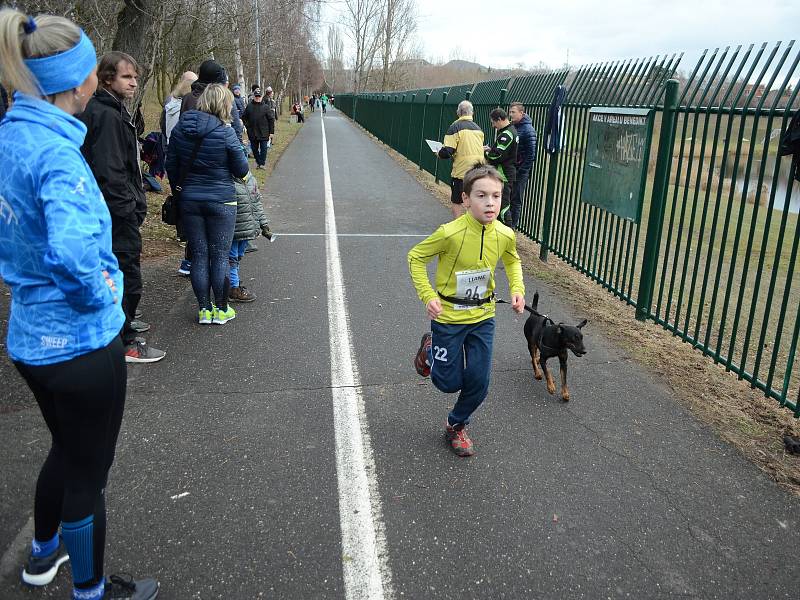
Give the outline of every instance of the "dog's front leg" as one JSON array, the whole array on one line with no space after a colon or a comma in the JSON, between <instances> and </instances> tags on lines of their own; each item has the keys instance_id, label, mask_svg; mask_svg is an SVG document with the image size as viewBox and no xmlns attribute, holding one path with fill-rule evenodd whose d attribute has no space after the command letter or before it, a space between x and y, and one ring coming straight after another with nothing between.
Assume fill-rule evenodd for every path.
<instances>
[{"instance_id":1,"label":"dog's front leg","mask_svg":"<svg viewBox=\"0 0 800 600\"><path fill-rule=\"evenodd\" d=\"M540 351L537 345L532 344L529 348L531 354L532 360L532 364L534 372L534 376L536 380L542 380L542 373L539 362L540 360Z\"/></svg>"},{"instance_id":2,"label":"dog's front leg","mask_svg":"<svg viewBox=\"0 0 800 600\"><path fill-rule=\"evenodd\" d=\"M540 358L542 370L544 374L546 380L547 388L549 394L555 394L555 384L551 373L547 367L547 361L549 357L542 359L540 353Z\"/></svg>"},{"instance_id":3,"label":"dog's front leg","mask_svg":"<svg viewBox=\"0 0 800 600\"><path fill-rule=\"evenodd\" d=\"M566 354L560 354L559 357L560 368L561 382L561 397L563 401L568 402L570 399L570 393L567 384L567 358Z\"/></svg>"}]
</instances>

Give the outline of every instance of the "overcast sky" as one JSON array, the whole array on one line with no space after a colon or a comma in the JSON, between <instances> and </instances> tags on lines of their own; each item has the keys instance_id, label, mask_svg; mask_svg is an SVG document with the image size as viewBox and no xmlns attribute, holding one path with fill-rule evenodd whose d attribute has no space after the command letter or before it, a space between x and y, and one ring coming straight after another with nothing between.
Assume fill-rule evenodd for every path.
<instances>
[{"instance_id":1,"label":"overcast sky","mask_svg":"<svg viewBox=\"0 0 800 600\"><path fill-rule=\"evenodd\" d=\"M576 65L611 59L643 57L668 52L683 51L695 59L703 48L732 44L793 39L800 33L800 0L608 0L602 3L595 0L532 0L503 3L484 0L433 1L419 0L419 38L426 56L449 60L454 43L468 56L487 66L508 67L520 63L534 65L542 61L553 67L564 65L569 50L569 64ZM504 11L494 17L492 11Z\"/></svg>"},{"instance_id":2,"label":"overcast sky","mask_svg":"<svg viewBox=\"0 0 800 600\"><path fill-rule=\"evenodd\" d=\"M800 0L550 0L515 0L511 2L493 2L489 0L417 0L419 15L419 41L424 57L449 61L456 46L462 58L473 59L486 66L502 68L522 63L532 67L541 61L552 67L561 67L568 60L572 66L605 60L644 57L660 54L684 51L683 70L692 67L703 48L745 43L794 39L800 32ZM336 20L336 2L331 2L325 12L324 20Z\"/></svg>"}]
</instances>

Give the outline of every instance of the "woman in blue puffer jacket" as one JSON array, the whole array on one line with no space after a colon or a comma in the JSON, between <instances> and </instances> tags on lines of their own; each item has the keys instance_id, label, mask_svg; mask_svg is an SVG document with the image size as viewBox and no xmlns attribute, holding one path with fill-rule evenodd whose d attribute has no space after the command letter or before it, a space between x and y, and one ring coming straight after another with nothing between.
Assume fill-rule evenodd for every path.
<instances>
[{"instance_id":1,"label":"woman in blue puffer jacket","mask_svg":"<svg viewBox=\"0 0 800 600\"><path fill-rule=\"evenodd\" d=\"M223 324L235 317L235 311L228 303L229 286L228 269L228 257L232 243L237 211L233 177L244 177L249 171L247 158L230 123L234 95L222 84L209 84L198 99L198 109L185 112L171 134L166 166L171 185L175 185L183 179L180 204L180 210L183 228L192 257L191 282L199 305L198 322L202 324ZM197 153L194 162L190 164L195 148ZM215 304L210 301L213 289Z\"/></svg>"},{"instance_id":2,"label":"woman in blue puffer jacket","mask_svg":"<svg viewBox=\"0 0 800 600\"><path fill-rule=\"evenodd\" d=\"M104 578L103 562L106 531L105 490L123 414L126 391L126 366L120 332L125 317L121 305L123 279L111 247L111 223L109 211L91 171L80 151L87 127L73 115L83 112L97 85L95 50L90 40L74 23L61 17L40 14L35 19L12 9L0 9L0 62L5 82L14 90L14 104L0 125L0 154L3 158L3 172L0 178L0 274L12 293L6 350L33 393L53 438L38 478L34 508L34 540L21 578L29 585L44 586L54 579L61 564L70 559L74 597L96 600L119 592L117 584ZM151 600L158 595L158 585L152 578L135 582L127 597L137 600Z\"/></svg>"}]
</instances>

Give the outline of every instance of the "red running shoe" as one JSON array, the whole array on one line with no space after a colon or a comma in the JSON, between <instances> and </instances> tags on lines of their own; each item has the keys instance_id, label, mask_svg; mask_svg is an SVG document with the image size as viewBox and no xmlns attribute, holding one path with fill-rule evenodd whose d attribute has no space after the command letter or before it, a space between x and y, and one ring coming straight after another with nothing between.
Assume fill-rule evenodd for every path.
<instances>
[{"instance_id":1,"label":"red running shoe","mask_svg":"<svg viewBox=\"0 0 800 600\"><path fill-rule=\"evenodd\" d=\"M430 374L431 367L428 361L428 350L430 349L432 341L432 334L428 332L423 335L421 341L420 346L414 360L414 366L418 374L423 377L428 377Z\"/></svg>"},{"instance_id":2,"label":"red running shoe","mask_svg":"<svg viewBox=\"0 0 800 600\"><path fill-rule=\"evenodd\" d=\"M460 457L469 457L475 454L473 443L467 434L464 423L462 423L451 426L446 420L446 438L454 452Z\"/></svg>"}]
</instances>

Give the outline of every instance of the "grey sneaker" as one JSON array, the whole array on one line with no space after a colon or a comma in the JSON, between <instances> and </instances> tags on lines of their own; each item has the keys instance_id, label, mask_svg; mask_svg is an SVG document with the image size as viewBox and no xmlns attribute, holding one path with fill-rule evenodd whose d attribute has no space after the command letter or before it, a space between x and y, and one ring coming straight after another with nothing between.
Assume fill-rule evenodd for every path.
<instances>
[{"instance_id":1,"label":"grey sneaker","mask_svg":"<svg viewBox=\"0 0 800 600\"><path fill-rule=\"evenodd\" d=\"M166 354L164 351L148 346L143 338L136 338L136 342L125 347L125 361L131 363L150 363L157 362L163 359Z\"/></svg>"},{"instance_id":2,"label":"grey sneaker","mask_svg":"<svg viewBox=\"0 0 800 600\"><path fill-rule=\"evenodd\" d=\"M130 328L139 333L143 333L147 331L151 328L150 324L139 319L135 319L130 322Z\"/></svg>"},{"instance_id":3,"label":"grey sneaker","mask_svg":"<svg viewBox=\"0 0 800 600\"><path fill-rule=\"evenodd\" d=\"M29 556L27 563L21 573L21 578L24 583L31 586L43 586L48 584L56 577L59 567L65 562L69 560L69 556L62 540L59 540L59 545L56 551L49 556L39 557Z\"/></svg>"},{"instance_id":4,"label":"grey sneaker","mask_svg":"<svg viewBox=\"0 0 800 600\"><path fill-rule=\"evenodd\" d=\"M147 578L139 580L134 580L133 577L127 574L120 574L116 575L112 575L106 580L103 600L153 600L157 598L159 591L159 583L151 578Z\"/></svg>"}]
</instances>

